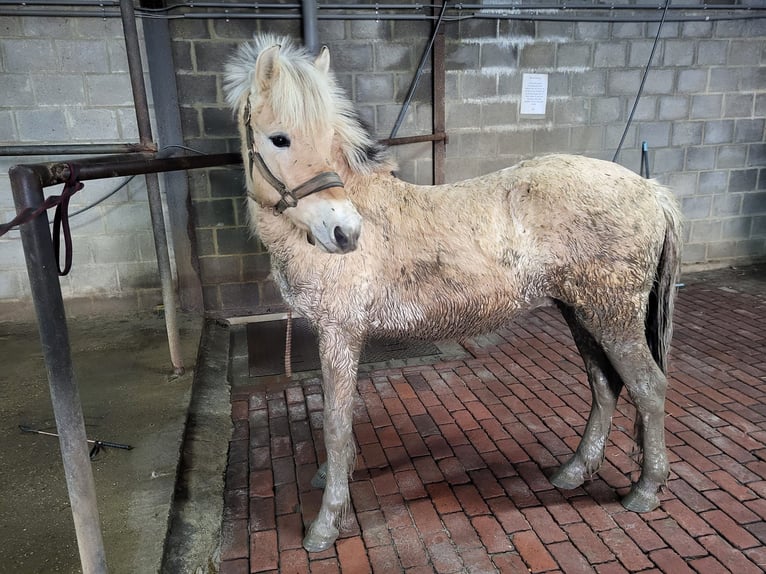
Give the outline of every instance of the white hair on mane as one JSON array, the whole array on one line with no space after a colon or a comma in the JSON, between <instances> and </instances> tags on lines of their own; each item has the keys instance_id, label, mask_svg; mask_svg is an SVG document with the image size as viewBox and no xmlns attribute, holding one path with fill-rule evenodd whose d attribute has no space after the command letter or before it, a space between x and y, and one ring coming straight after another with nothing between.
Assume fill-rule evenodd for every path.
<instances>
[{"instance_id":1,"label":"white hair on mane","mask_svg":"<svg viewBox=\"0 0 766 574\"><path fill-rule=\"evenodd\" d=\"M338 85L332 72L326 75L314 66L314 57L290 37L268 34L255 36L252 42L243 43L227 63L223 87L227 103L236 115L241 110L246 96L258 88L254 83L255 66L259 53L277 44L280 48L277 63L278 71L269 87L268 94L261 93L257 95L268 98L272 110L279 122L290 128L299 128L309 132L326 130L332 127L341 143L341 148L350 168L355 172L369 173L383 169L389 171L394 167L385 147L374 139L362 124L352 103Z\"/></svg>"}]
</instances>

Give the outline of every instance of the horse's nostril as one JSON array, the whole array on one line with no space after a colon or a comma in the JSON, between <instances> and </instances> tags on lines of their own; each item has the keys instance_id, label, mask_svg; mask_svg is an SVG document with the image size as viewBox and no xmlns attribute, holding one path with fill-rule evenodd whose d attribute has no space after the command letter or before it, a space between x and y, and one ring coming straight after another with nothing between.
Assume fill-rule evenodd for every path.
<instances>
[{"instance_id":1,"label":"horse's nostril","mask_svg":"<svg viewBox=\"0 0 766 574\"><path fill-rule=\"evenodd\" d=\"M342 249L347 248L349 243L349 238L342 229L338 226L336 226L333 231L334 237L336 241L338 246Z\"/></svg>"}]
</instances>

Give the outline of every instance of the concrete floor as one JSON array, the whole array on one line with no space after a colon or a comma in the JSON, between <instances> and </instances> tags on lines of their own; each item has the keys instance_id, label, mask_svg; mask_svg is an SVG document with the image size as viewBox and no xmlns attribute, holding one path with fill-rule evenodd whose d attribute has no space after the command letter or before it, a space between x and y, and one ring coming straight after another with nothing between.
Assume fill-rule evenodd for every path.
<instances>
[{"instance_id":1,"label":"concrete floor","mask_svg":"<svg viewBox=\"0 0 766 574\"><path fill-rule=\"evenodd\" d=\"M186 375L176 378L169 377L170 365L163 318L155 315L69 320L69 327L73 358L89 438L129 444L133 450L106 449L95 457L93 468L109 572L130 574L156 572L160 568L176 479L202 325L199 319L183 318L181 333ZM3 492L0 504L0 571L19 573L80 572L79 557L57 438L20 432L19 424L55 432L52 407L36 324L0 322L0 484Z\"/></svg>"}]
</instances>

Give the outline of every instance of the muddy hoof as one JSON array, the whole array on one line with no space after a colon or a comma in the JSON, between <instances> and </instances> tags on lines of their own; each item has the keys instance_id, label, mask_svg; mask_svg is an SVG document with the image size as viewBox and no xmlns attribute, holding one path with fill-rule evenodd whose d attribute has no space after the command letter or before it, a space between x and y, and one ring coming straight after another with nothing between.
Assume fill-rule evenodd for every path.
<instances>
[{"instance_id":1,"label":"muddy hoof","mask_svg":"<svg viewBox=\"0 0 766 574\"><path fill-rule=\"evenodd\" d=\"M580 486L584 483L584 479L581 473L575 472L568 468L564 465L557 470L550 478L550 482L556 487L563 490L571 490Z\"/></svg>"},{"instance_id":2,"label":"muddy hoof","mask_svg":"<svg viewBox=\"0 0 766 574\"><path fill-rule=\"evenodd\" d=\"M312 523L303 541L303 546L306 551L311 552L320 552L326 550L332 546L340 534L337 528L331 527L329 531L325 533L319 533L315 527L315 523Z\"/></svg>"},{"instance_id":3,"label":"muddy hoof","mask_svg":"<svg viewBox=\"0 0 766 574\"><path fill-rule=\"evenodd\" d=\"M311 486L315 488L324 489L326 485L327 471L327 466L324 462L318 469L311 481Z\"/></svg>"},{"instance_id":4,"label":"muddy hoof","mask_svg":"<svg viewBox=\"0 0 766 574\"><path fill-rule=\"evenodd\" d=\"M634 487L621 501L622 505L628 510L639 513L649 512L657 508L660 504L659 498L655 492L649 492L645 490Z\"/></svg>"}]
</instances>

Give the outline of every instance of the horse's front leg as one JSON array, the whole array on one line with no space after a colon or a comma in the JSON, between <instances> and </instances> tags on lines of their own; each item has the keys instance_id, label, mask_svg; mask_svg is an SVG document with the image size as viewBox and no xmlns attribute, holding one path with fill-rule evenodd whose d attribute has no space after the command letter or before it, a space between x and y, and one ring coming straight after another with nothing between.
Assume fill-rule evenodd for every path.
<instances>
[{"instance_id":1,"label":"horse's front leg","mask_svg":"<svg viewBox=\"0 0 766 574\"><path fill-rule=\"evenodd\" d=\"M353 415L353 395L355 387L359 356L363 337L361 333L352 333L339 329L324 329L319 334L319 346L323 377L324 405L324 436L327 455L325 486L321 506L317 517L310 526L303 541L304 548L310 552L320 552L332 546L339 534L338 528L349 501L348 477L353 470L356 452L352 431Z\"/></svg>"}]
</instances>

